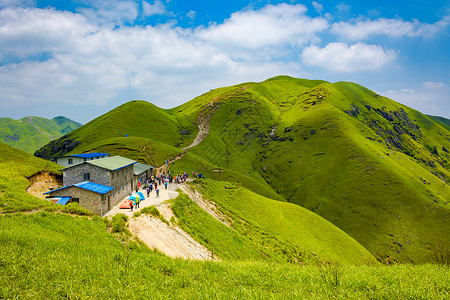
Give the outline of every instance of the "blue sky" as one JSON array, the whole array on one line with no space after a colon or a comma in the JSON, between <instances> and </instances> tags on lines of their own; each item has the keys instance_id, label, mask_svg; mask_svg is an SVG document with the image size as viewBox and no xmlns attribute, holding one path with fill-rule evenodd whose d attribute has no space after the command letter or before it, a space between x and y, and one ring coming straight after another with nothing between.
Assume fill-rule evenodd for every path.
<instances>
[{"instance_id":1,"label":"blue sky","mask_svg":"<svg viewBox=\"0 0 450 300\"><path fill-rule=\"evenodd\" d=\"M450 34L450 1L374 1L240 1L236 0L220 1L147 0L142 1L92 0L56 1L26 0L0 0L0 117L20 118L31 115L51 118L61 114L79 122L84 123L128 101L137 99L146 100L164 108L174 107L215 88L251 81L258 82L277 75L288 75L300 78L356 82L374 91L425 113L450 118Z\"/></svg>"}]
</instances>

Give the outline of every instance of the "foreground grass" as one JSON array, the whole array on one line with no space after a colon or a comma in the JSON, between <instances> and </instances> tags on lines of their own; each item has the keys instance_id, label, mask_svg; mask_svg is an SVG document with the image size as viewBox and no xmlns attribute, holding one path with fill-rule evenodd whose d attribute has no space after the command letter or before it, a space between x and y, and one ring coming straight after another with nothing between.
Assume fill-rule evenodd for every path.
<instances>
[{"instance_id":1,"label":"foreground grass","mask_svg":"<svg viewBox=\"0 0 450 300\"><path fill-rule=\"evenodd\" d=\"M44 171L58 173L60 168L57 164L34 157L20 150L11 147L3 143L0 143L0 211L10 212L30 210L52 205L52 203L35 197L30 195L26 191L30 184L27 178L39 172Z\"/></svg>"},{"instance_id":2,"label":"foreground grass","mask_svg":"<svg viewBox=\"0 0 450 300\"><path fill-rule=\"evenodd\" d=\"M171 259L136 243L120 241L106 231L104 222L100 217L88 218L42 212L28 215L20 214L0 216L0 269L0 299L20 298L24 299L37 298L123 299L136 298L173 299L177 298L190 299L208 298L275 299L297 298L301 299L340 298L367 299L373 298L388 299L408 298L421 299L446 299L449 295L449 268L430 265L401 265L389 267L313 266L294 266L287 264L247 261L206 262Z\"/></svg>"}]
</instances>

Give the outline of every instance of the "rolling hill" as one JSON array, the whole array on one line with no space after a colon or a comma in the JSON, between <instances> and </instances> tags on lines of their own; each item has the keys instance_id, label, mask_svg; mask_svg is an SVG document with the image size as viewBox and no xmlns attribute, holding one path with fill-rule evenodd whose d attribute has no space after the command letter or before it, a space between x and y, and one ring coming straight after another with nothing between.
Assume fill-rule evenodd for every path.
<instances>
[{"instance_id":1,"label":"rolling hill","mask_svg":"<svg viewBox=\"0 0 450 300\"><path fill-rule=\"evenodd\" d=\"M123 155L160 166L165 159L176 156L195 139L199 126L208 126L209 132L205 139L170 167L175 171L202 172L209 178L236 183L262 196L299 205L321 216L351 236L380 260L393 259L402 262L423 263L433 261L437 249L450 249L449 167L450 135L446 119L428 116L375 93L355 83L345 82L333 83L280 76L258 83L246 83L210 91L176 108L165 110L144 101L132 101L119 107L40 149L35 155L46 158L61 154L108 150L109 153Z\"/></svg>"},{"instance_id":2,"label":"rolling hill","mask_svg":"<svg viewBox=\"0 0 450 300\"><path fill-rule=\"evenodd\" d=\"M9 118L0 118L0 141L1 141L11 146L25 151L29 153L33 153L41 147L47 144L52 140L56 139L82 126L81 124L62 116L59 116L52 119L48 119L40 117L30 117L32 116L16 120Z\"/></svg>"}]
</instances>

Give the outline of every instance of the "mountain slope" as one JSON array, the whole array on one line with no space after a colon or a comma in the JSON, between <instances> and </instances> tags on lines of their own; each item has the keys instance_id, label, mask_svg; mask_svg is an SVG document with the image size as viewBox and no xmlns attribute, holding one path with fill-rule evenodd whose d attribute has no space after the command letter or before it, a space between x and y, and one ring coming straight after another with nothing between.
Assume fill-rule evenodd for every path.
<instances>
[{"instance_id":1,"label":"mountain slope","mask_svg":"<svg viewBox=\"0 0 450 300\"><path fill-rule=\"evenodd\" d=\"M10 118L0 118L0 140L9 145L27 152L32 153L52 140L60 137L82 126L81 124L73 121L65 117L59 116L52 119L48 119L39 117L26 117L18 120L14 120Z\"/></svg>"},{"instance_id":2,"label":"mountain slope","mask_svg":"<svg viewBox=\"0 0 450 300\"><path fill-rule=\"evenodd\" d=\"M100 117L65 137L43 148L40 153L49 156L66 151L80 152L109 148L111 153L125 151L140 160L145 158L144 150L154 145L162 164L166 150L172 149L164 158L169 158L191 143L201 125L208 129L208 134L203 141L169 167L176 172L199 172L210 178L240 183L249 190L269 198L294 203L317 213L350 235L381 260L395 259L401 262L423 263L433 261L436 248L450 249L450 229L449 188L450 133L443 121L439 121L375 93L355 83L345 82L330 83L318 80L308 80L279 76L260 83L247 83L213 90L171 110L164 110L142 101L130 102ZM126 140L125 134L138 140Z\"/></svg>"},{"instance_id":3,"label":"mountain slope","mask_svg":"<svg viewBox=\"0 0 450 300\"><path fill-rule=\"evenodd\" d=\"M435 249L441 247L449 249L450 230L448 224L450 217L449 203L450 199L448 153L450 137L448 130L425 115L376 94L356 84L344 82L334 83L314 82L307 87L300 81L286 77L279 77L259 84L240 85L235 87L235 97L223 97L210 120L210 134L202 143L189 151L219 166L233 170L258 181L264 181L275 191L288 201L298 204L317 213L344 230L381 259L393 257L400 261L420 263L433 260ZM220 174L209 173L209 177L220 178ZM289 85L288 89L276 88Z\"/></svg>"}]
</instances>

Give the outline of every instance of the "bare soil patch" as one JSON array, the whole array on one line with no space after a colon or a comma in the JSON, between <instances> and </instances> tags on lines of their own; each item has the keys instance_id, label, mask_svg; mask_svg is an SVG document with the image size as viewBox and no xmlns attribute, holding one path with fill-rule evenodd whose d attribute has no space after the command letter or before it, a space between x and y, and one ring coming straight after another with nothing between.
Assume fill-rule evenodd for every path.
<instances>
[{"instance_id":1,"label":"bare soil patch","mask_svg":"<svg viewBox=\"0 0 450 300\"><path fill-rule=\"evenodd\" d=\"M41 172L36 174L35 174L28 178L29 182L30 182L30 186L27 190L28 193L34 196L39 198L44 199L45 197L44 193L49 191L55 189L59 188L63 186L62 177L48 172Z\"/></svg>"}]
</instances>

